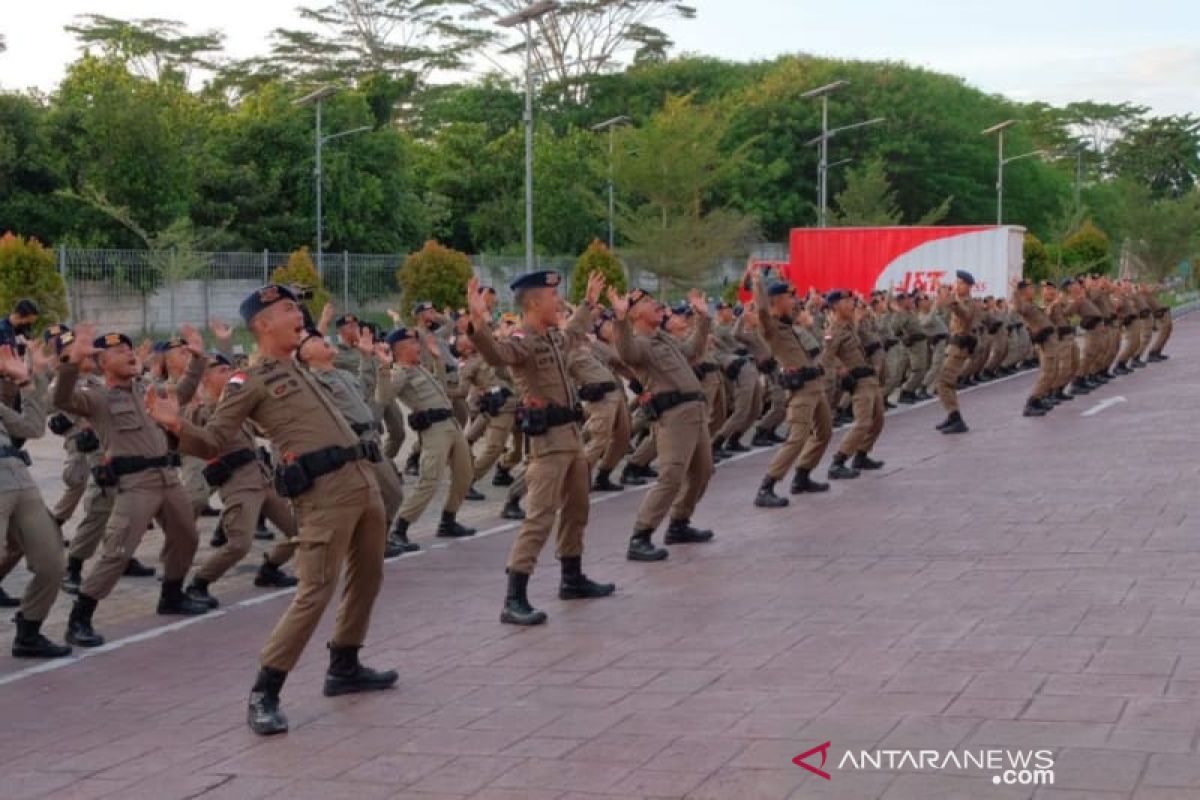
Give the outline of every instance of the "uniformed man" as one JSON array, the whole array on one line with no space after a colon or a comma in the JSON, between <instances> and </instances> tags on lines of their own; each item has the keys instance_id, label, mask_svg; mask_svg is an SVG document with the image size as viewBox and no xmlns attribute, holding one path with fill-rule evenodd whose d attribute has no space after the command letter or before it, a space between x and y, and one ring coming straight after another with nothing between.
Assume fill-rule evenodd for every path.
<instances>
[{"instance_id":1,"label":"uniformed man","mask_svg":"<svg viewBox=\"0 0 1200 800\"><path fill-rule=\"evenodd\" d=\"M186 592L192 598L213 608L218 607L219 601L209 593L208 587L240 562L250 550L260 516L265 515L287 538L266 554L253 583L262 588L284 588L297 585L297 579L284 573L281 568L294 554L295 524L290 505L273 490L264 463L259 459L253 428L246 422L238 434L217 458L207 461L203 476L220 497L222 505L221 523L226 535L226 542L209 555L195 572ZM180 391L187 389L190 383L198 386L197 402L186 407L186 419L202 428L212 415L233 371L232 362L225 354L218 352L205 357L193 357L187 373L180 383Z\"/></svg>"},{"instance_id":2,"label":"uniformed man","mask_svg":"<svg viewBox=\"0 0 1200 800\"><path fill-rule=\"evenodd\" d=\"M992 339L990 351L986 362L983 368L983 374L986 380L994 380L1002 376L1001 368L1007 356L1009 343L1008 316L1004 298L993 298L990 308L990 315L987 322L988 332Z\"/></svg>"},{"instance_id":3,"label":"uniformed man","mask_svg":"<svg viewBox=\"0 0 1200 800\"><path fill-rule=\"evenodd\" d=\"M971 298L971 292L975 282L973 275L967 271L957 270L953 291L939 286L938 304L949 311L949 342L938 384L938 396L949 416L936 428L946 434L966 433L968 429L960 413L957 393L958 379L974 355L980 339L973 331L977 330L977 310Z\"/></svg>"},{"instance_id":4,"label":"uniformed man","mask_svg":"<svg viewBox=\"0 0 1200 800\"><path fill-rule=\"evenodd\" d=\"M1043 400L1055 393L1057 374L1057 355L1059 342L1055 325L1051 322L1050 318L1034 301L1034 284L1026 279L1014 283L1013 306L1033 333L1032 340L1037 348L1041 365L1038 380L1026 402L1023 415L1032 417L1044 416L1048 408Z\"/></svg>"},{"instance_id":5,"label":"uniformed man","mask_svg":"<svg viewBox=\"0 0 1200 800\"><path fill-rule=\"evenodd\" d=\"M432 499L447 467L450 471L450 486L437 531L439 537L457 538L475 535L476 531L456 521L456 516L474 476L469 445L453 412L451 401L444 387L422 363L422 348L436 347L436 343L427 334L401 327L389 333L384 347L376 349L377 369L376 400L385 404L399 400L409 411L408 424L418 435L420 443L419 479L416 486L408 492L392 525L391 537L406 542L409 526L418 519Z\"/></svg>"},{"instance_id":6,"label":"uniformed man","mask_svg":"<svg viewBox=\"0 0 1200 800\"><path fill-rule=\"evenodd\" d=\"M615 483L609 477L630 450L632 422L624 379L633 379L635 375L631 369L621 361L611 342L613 317L610 311L603 311L595 320L592 340L587 344L593 355L609 372L616 387L597 401L585 401L585 435L587 439L585 453L590 465L595 461L596 474L592 487L593 491L615 491L614 487L622 488L626 485L644 485L645 479L638 476Z\"/></svg>"},{"instance_id":7,"label":"uniformed man","mask_svg":"<svg viewBox=\"0 0 1200 800\"><path fill-rule=\"evenodd\" d=\"M900 393L896 401L900 404L912 404L917 402L919 398L917 392L921 388L929 367L929 339L917 315L914 304L917 294L914 289L912 294L902 292L896 295L894 301L894 329L900 345L905 349L907 374L904 380L898 383Z\"/></svg>"},{"instance_id":8,"label":"uniformed man","mask_svg":"<svg viewBox=\"0 0 1200 800\"><path fill-rule=\"evenodd\" d=\"M768 447L783 443L784 439L777 435L776 430L786 416L787 394L778 382L778 364L761 332L761 325L757 312L739 305L735 310L734 337L747 349L757 371L754 406L759 410L759 417L756 423L752 444L757 447ZM785 287L792 291L790 284L784 283Z\"/></svg>"},{"instance_id":9,"label":"uniformed man","mask_svg":"<svg viewBox=\"0 0 1200 800\"><path fill-rule=\"evenodd\" d=\"M667 558L668 550L652 545L651 536L666 515L671 515L665 540L667 544L703 543L713 539L713 531L693 528L690 517L706 489L714 469L702 386L691 365L703 353L712 327L706 299L697 289L689 293L688 302L697 320L691 336L682 342L661 329L664 314L648 294L638 289L624 296L611 289L608 296L615 316L614 330L616 350L623 361L644 377L651 416L656 418L655 429L660 465L658 481L647 493L639 509L627 556L632 561L658 561Z\"/></svg>"},{"instance_id":10,"label":"uniformed man","mask_svg":"<svg viewBox=\"0 0 1200 800\"><path fill-rule=\"evenodd\" d=\"M933 395L930 390L935 390L945 358L949 335L947 320L947 312L936 307L933 296L922 294L918 300L917 307L921 329L926 336L930 346L929 366L925 376L916 392L917 398L921 400L933 399Z\"/></svg>"},{"instance_id":11,"label":"uniformed man","mask_svg":"<svg viewBox=\"0 0 1200 800\"><path fill-rule=\"evenodd\" d=\"M93 628L92 619L98 603L112 591L142 539L152 519L157 519L163 530L163 580L157 613L171 615L194 615L206 613L209 608L184 594L183 583L197 548L198 538L192 506L178 476L178 457L172 457L165 434L147 414L141 399L141 366L128 336L115 332L93 339L94 325L79 324L66 361L60 365L53 404L66 412L88 418L101 440L104 452L97 483L117 490L101 545L101 557L81 583L68 623L67 641L81 647L98 647L105 641ZM104 389L84 390L78 384L80 362L95 356L105 379Z\"/></svg>"},{"instance_id":12,"label":"uniformed man","mask_svg":"<svg viewBox=\"0 0 1200 800\"><path fill-rule=\"evenodd\" d=\"M24 440L41 437L45 433L46 417L47 360L40 346L29 348L31 363L27 365L11 344L0 345L0 376L14 384L21 397L20 411L0 403L0 533L7 552L23 554L31 575L15 618L16 633L11 654L17 658L57 658L69 655L72 648L53 643L41 633L41 627L58 593L58 581L64 567L60 534L29 471L29 455L13 444L14 437Z\"/></svg>"},{"instance_id":13,"label":"uniformed man","mask_svg":"<svg viewBox=\"0 0 1200 800\"><path fill-rule=\"evenodd\" d=\"M583 436L585 444L584 453L590 471L597 470L591 485L592 491L609 492L623 491L624 486L611 480L611 472L616 467L614 440L623 440L627 447L629 435L629 419L623 386L607 360L602 359L589 336L593 328L601 310L582 307L571 314L564 308L563 329L567 336L567 358L568 374L574 383L583 408L584 418ZM616 453L616 461L625 453ZM607 466L600 463L607 456Z\"/></svg>"},{"instance_id":14,"label":"uniformed man","mask_svg":"<svg viewBox=\"0 0 1200 800\"><path fill-rule=\"evenodd\" d=\"M778 366L777 382L788 394L786 417L788 428L787 438L771 463L756 496L755 505L761 507L784 507L790 501L774 494L774 486L794 465L796 470L791 486L791 494L828 491L830 485L812 480L810 476L826 450L832 434L831 414L826 395L823 368L816 363L819 351L805 346L796 328L796 299L788 284L776 283L764 289L760 273L753 276L754 314Z\"/></svg>"},{"instance_id":15,"label":"uniformed man","mask_svg":"<svg viewBox=\"0 0 1200 800\"><path fill-rule=\"evenodd\" d=\"M1071 346L1060 349L1060 385L1065 385L1065 379L1070 381L1073 395L1085 395L1102 384L1099 380L1092 380L1106 344L1103 332L1104 318L1099 308L1091 301L1083 281L1068 278L1063 280L1063 290L1069 293L1069 298L1063 297L1057 286L1048 281L1043 290L1043 296L1051 322L1057 326L1060 341ZM1069 323L1068 318L1079 318L1079 327L1083 329L1083 350L1081 354L1075 343L1075 326Z\"/></svg>"},{"instance_id":16,"label":"uniformed man","mask_svg":"<svg viewBox=\"0 0 1200 800\"><path fill-rule=\"evenodd\" d=\"M373 341L379 341L372 324L361 320L354 314L345 314L333 319L334 309L332 304L326 304L316 325L317 330L324 336L331 320L337 335L336 350L333 366L353 376L360 375L362 356L359 346L360 337L364 334L370 335ZM386 435L382 442L384 457L390 461L398 455L405 441L406 431L402 414L395 404L380 407L376 402L373 391L366 399L378 422L382 423Z\"/></svg>"},{"instance_id":17,"label":"uniformed man","mask_svg":"<svg viewBox=\"0 0 1200 800\"><path fill-rule=\"evenodd\" d=\"M1152 316L1157 326L1157 332L1153 339L1148 351L1148 360L1154 362L1164 361L1170 358L1162 352L1172 332L1173 322L1170 308L1162 306L1155 295L1157 287L1148 287L1147 300L1152 310Z\"/></svg>"},{"instance_id":18,"label":"uniformed man","mask_svg":"<svg viewBox=\"0 0 1200 800\"><path fill-rule=\"evenodd\" d=\"M758 371L753 367L748 348L736 338L733 330L736 319L732 308L727 303L717 309L717 317L712 327L712 337L716 350L717 362L721 366L724 384L729 400L729 415L717 431L713 441L714 448L732 453L748 452L750 448L741 443L741 438L760 414L761 398L757 393ZM687 316L688 309L685 303L677 315Z\"/></svg>"},{"instance_id":19,"label":"uniformed man","mask_svg":"<svg viewBox=\"0 0 1200 800\"><path fill-rule=\"evenodd\" d=\"M288 608L268 640L260 658L260 670L250 694L246 721L261 736L286 732L288 724L279 704L280 691L338 586L343 564L348 561L341 603L335 622L324 689L325 696L390 688L399 677L394 670L379 672L361 665L358 659L382 576L387 522L374 471L367 463L383 456L356 436L321 384L292 358L306 329L299 303L290 288L270 284L252 293L240 306L241 315L256 339L261 359L256 367L232 375L212 416L203 429L182 418L175 400L147 393L147 409L158 422L179 437L181 450L209 459L217 457L242 435L243 424L250 419L270 440L282 458L275 481L291 499L296 516L298 589Z\"/></svg>"},{"instance_id":20,"label":"uniformed man","mask_svg":"<svg viewBox=\"0 0 1200 800\"><path fill-rule=\"evenodd\" d=\"M65 455L62 474L63 492L52 508L51 514L60 529L73 515L84 495L89 474L87 454L79 449L77 436L85 429L89 429L85 424L79 426L63 413L49 418L50 430L63 438L63 448ZM64 324L56 323L47 327L43 333L43 342L49 347L56 347L60 335L70 332L70 328Z\"/></svg>"},{"instance_id":21,"label":"uniformed man","mask_svg":"<svg viewBox=\"0 0 1200 800\"><path fill-rule=\"evenodd\" d=\"M479 282L474 276L468 283L467 297L471 322L468 333L479 354L491 365L509 367L521 398L521 429L529 437L528 466L524 474L527 490L527 512L511 548L507 563L508 584L500 621L507 624L536 625L545 622L548 615L529 604L527 589L537 558L557 519L557 553L562 569L559 597L564 600L605 597L613 593L615 585L591 581L582 571L583 540L589 514L589 470L583 447L577 395L567 367L567 340L559 325L561 275L551 270L520 275L510 286L522 315L521 333L502 340L491 335L486 297L478 292ZM590 313L603 287L603 277L595 271L589 277L582 313Z\"/></svg>"},{"instance_id":22,"label":"uniformed man","mask_svg":"<svg viewBox=\"0 0 1200 800\"><path fill-rule=\"evenodd\" d=\"M495 466L498 474L507 472L509 480L502 485L511 485L511 471L520 461L520 449L508 445L513 438L518 400L514 383L508 369L492 367L475 351L468 338L463 345L471 351L471 355L460 368L459 381L478 405L478 414L471 424L466 436L469 445L481 441L480 450L474 456L471 486L481 479ZM511 321L502 320L496 331L497 338L506 338L517 329L515 316ZM468 489L467 500L472 498Z\"/></svg>"},{"instance_id":23,"label":"uniformed man","mask_svg":"<svg viewBox=\"0 0 1200 800\"><path fill-rule=\"evenodd\" d=\"M834 456L828 474L831 479L852 479L858 477L861 470L877 470L883 467L883 462L871 459L869 455L881 434L884 424L884 404L875 368L869 365L866 350L860 337L861 325L855 321L856 311L854 298L849 293L836 290L827 295L827 302L834 315L824 350L825 370L835 373L841 389L849 395L853 418L853 426L843 437L839 450ZM853 456L850 466L845 462Z\"/></svg>"}]
</instances>

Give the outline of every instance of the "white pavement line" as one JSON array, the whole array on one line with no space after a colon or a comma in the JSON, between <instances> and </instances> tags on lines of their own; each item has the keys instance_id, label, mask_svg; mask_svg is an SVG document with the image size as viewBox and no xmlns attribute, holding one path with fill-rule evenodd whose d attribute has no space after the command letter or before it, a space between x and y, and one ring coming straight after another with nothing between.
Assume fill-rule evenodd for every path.
<instances>
[{"instance_id":1,"label":"white pavement line","mask_svg":"<svg viewBox=\"0 0 1200 800\"><path fill-rule=\"evenodd\" d=\"M1094 415L1116 405L1127 402L1127 399L1123 396L1117 396L1102 401L1085 411L1081 412L1080 416L1086 417Z\"/></svg>"},{"instance_id":2,"label":"white pavement line","mask_svg":"<svg viewBox=\"0 0 1200 800\"><path fill-rule=\"evenodd\" d=\"M68 658L44 662L0 677L0 687L40 674L72 666L87 658L115 651L140 642L147 641L192 626L220 618L238 609L261 604L294 593L295 587L255 596L197 617L192 617L113 640L98 648L88 649L75 648L75 654ZM518 528L520 523L515 521L506 522L454 542L435 542L425 546L422 550L404 554L385 560L386 564L425 555L432 550L448 549ZM649 490L654 484L652 480L645 485L626 487L625 491L592 495L588 502L593 505L614 500L626 495ZM1031 369L958 391L963 394L1035 373ZM884 416L897 416L936 403L937 398L889 410ZM736 454L726 459L721 464L732 463L776 449L778 445L770 447L755 448L748 452Z\"/></svg>"}]
</instances>

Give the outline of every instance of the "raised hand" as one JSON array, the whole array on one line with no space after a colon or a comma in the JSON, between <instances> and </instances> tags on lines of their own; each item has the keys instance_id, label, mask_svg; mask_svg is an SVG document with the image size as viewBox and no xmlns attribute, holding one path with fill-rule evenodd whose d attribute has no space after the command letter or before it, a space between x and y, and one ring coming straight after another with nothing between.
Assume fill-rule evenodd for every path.
<instances>
[{"instance_id":1,"label":"raised hand","mask_svg":"<svg viewBox=\"0 0 1200 800\"><path fill-rule=\"evenodd\" d=\"M68 352L68 359L71 363L78 364L98 352L94 344L96 326L89 322L81 322L74 330L75 340Z\"/></svg>"},{"instance_id":2,"label":"raised hand","mask_svg":"<svg viewBox=\"0 0 1200 800\"><path fill-rule=\"evenodd\" d=\"M486 322L488 315L485 297L479 293L480 282L478 277L473 275L469 280L467 286L467 301L468 309L473 323L477 326L483 326Z\"/></svg>"},{"instance_id":3,"label":"raised hand","mask_svg":"<svg viewBox=\"0 0 1200 800\"><path fill-rule=\"evenodd\" d=\"M195 357L204 357L204 345L203 340L199 332L192 325L184 323L180 327L180 334L186 344L188 351Z\"/></svg>"},{"instance_id":4,"label":"raised hand","mask_svg":"<svg viewBox=\"0 0 1200 800\"><path fill-rule=\"evenodd\" d=\"M687 299L694 312L699 315L707 316L709 312L707 299L703 292L698 289L693 288L688 294Z\"/></svg>"},{"instance_id":5,"label":"raised hand","mask_svg":"<svg viewBox=\"0 0 1200 800\"><path fill-rule=\"evenodd\" d=\"M402 317L399 311L395 309L388 308L386 312L394 325L398 325L402 322Z\"/></svg>"},{"instance_id":6,"label":"raised hand","mask_svg":"<svg viewBox=\"0 0 1200 800\"><path fill-rule=\"evenodd\" d=\"M16 383L24 383L29 377L29 370L23 359L15 351L11 345L0 346L0 375Z\"/></svg>"},{"instance_id":7,"label":"raised hand","mask_svg":"<svg viewBox=\"0 0 1200 800\"><path fill-rule=\"evenodd\" d=\"M605 286L605 278L600 272L596 271L590 274L588 278L585 295L586 300L589 305L595 305L599 299Z\"/></svg>"},{"instance_id":8,"label":"raised hand","mask_svg":"<svg viewBox=\"0 0 1200 800\"><path fill-rule=\"evenodd\" d=\"M370 329L365 328L361 330L356 346L361 352L367 355L371 355L374 351L374 336Z\"/></svg>"},{"instance_id":9,"label":"raised hand","mask_svg":"<svg viewBox=\"0 0 1200 800\"><path fill-rule=\"evenodd\" d=\"M144 400L147 413L162 427L173 432L178 432L180 425L179 406L174 387L167 387L165 395L160 394L157 387L151 385L146 391Z\"/></svg>"},{"instance_id":10,"label":"raised hand","mask_svg":"<svg viewBox=\"0 0 1200 800\"><path fill-rule=\"evenodd\" d=\"M613 287L608 287L607 294L611 308L617 319L625 319L630 305L628 295L620 293Z\"/></svg>"},{"instance_id":11,"label":"raised hand","mask_svg":"<svg viewBox=\"0 0 1200 800\"><path fill-rule=\"evenodd\" d=\"M29 354L31 369L31 374L41 374L49 371L52 363L52 359L43 341L38 340L29 344L26 349Z\"/></svg>"},{"instance_id":12,"label":"raised hand","mask_svg":"<svg viewBox=\"0 0 1200 800\"><path fill-rule=\"evenodd\" d=\"M374 345L374 355L383 365L390 366L393 362L393 354L391 348L385 343L381 342Z\"/></svg>"}]
</instances>

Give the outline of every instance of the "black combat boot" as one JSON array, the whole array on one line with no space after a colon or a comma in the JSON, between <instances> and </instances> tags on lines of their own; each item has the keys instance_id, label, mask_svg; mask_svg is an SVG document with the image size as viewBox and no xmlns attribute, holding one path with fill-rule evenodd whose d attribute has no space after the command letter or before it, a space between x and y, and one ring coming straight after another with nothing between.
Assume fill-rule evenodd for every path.
<instances>
[{"instance_id":1,"label":"black combat boot","mask_svg":"<svg viewBox=\"0 0 1200 800\"><path fill-rule=\"evenodd\" d=\"M559 600L566 600L599 598L611 595L615 590L615 584L609 583L598 583L591 580L582 572L581 557L563 557L561 561L561 581L559 591Z\"/></svg>"},{"instance_id":2,"label":"black combat boot","mask_svg":"<svg viewBox=\"0 0 1200 800\"><path fill-rule=\"evenodd\" d=\"M476 529L465 526L457 522L453 512L443 511L441 519L436 535L442 538L461 538L475 535Z\"/></svg>"},{"instance_id":3,"label":"black combat boot","mask_svg":"<svg viewBox=\"0 0 1200 800\"><path fill-rule=\"evenodd\" d=\"M711 541L715 535L713 531L705 529L698 529L692 526L689 519L670 520L664 540L665 544L680 544L703 543Z\"/></svg>"},{"instance_id":4,"label":"black combat boot","mask_svg":"<svg viewBox=\"0 0 1200 800\"><path fill-rule=\"evenodd\" d=\"M768 447L772 446L776 443L770 432L760 427L756 427L752 442L752 446L757 447Z\"/></svg>"},{"instance_id":5,"label":"black combat boot","mask_svg":"<svg viewBox=\"0 0 1200 800\"><path fill-rule=\"evenodd\" d=\"M419 454L414 453L409 455L406 460L403 472L403 474L413 476L419 476Z\"/></svg>"},{"instance_id":6,"label":"black combat boot","mask_svg":"<svg viewBox=\"0 0 1200 800\"><path fill-rule=\"evenodd\" d=\"M902 391L897 399L897 403L905 405L910 405L916 403L918 399L917 395L911 391Z\"/></svg>"},{"instance_id":7,"label":"black combat boot","mask_svg":"<svg viewBox=\"0 0 1200 800\"><path fill-rule=\"evenodd\" d=\"M154 568L144 565L136 558L130 558L123 573L124 576L131 577L154 577L156 573Z\"/></svg>"},{"instance_id":8,"label":"black combat boot","mask_svg":"<svg viewBox=\"0 0 1200 800\"><path fill-rule=\"evenodd\" d=\"M10 608L11 607L19 607L21 604L21 600L10 596L0 586L0 607Z\"/></svg>"},{"instance_id":9,"label":"black combat boot","mask_svg":"<svg viewBox=\"0 0 1200 800\"><path fill-rule=\"evenodd\" d=\"M1037 398L1032 397L1028 399L1023 411L1023 416L1028 417L1041 417L1046 415L1047 411L1039 402Z\"/></svg>"},{"instance_id":10,"label":"black combat boot","mask_svg":"<svg viewBox=\"0 0 1200 800\"><path fill-rule=\"evenodd\" d=\"M968 428L959 411L953 411L950 415L945 426L940 429L943 434L959 434L968 432Z\"/></svg>"},{"instance_id":11,"label":"black combat boot","mask_svg":"<svg viewBox=\"0 0 1200 800\"><path fill-rule=\"evenodd\" d=\"M65 657L71 654L72 647L56 644L40 633L42 622L28 620L18 611L14 619L16 630L16 634L12 647L12 657L17 658L28 658L49 659Z\"/></svg>"},{"instance_id":12,"label":"black combat boot","mask_svg":"<svg viewBox=\"0 0 1200 800\"><path fill-rule=\"evenodd\" d=\"M508 520L524 520L526 516L520 505L520 499L518 496L507 499L501 513L502 518Z\"/></svg>"},{"instance_id":13,"label":"black combat boot","mask_svg":"<svg viewBox=\"0 0 1200 800\"><path fill-rule=\"evenodd\" d=\"M851 464L853 468L860 470L877 470L883 468L885 462L871 459L866 451L858 451L855 455Z\"/></svg>"},{"instance_id":14,"label":"black combat boot","mask_svg":"<svg viewBox=\"0 0 1200 800\"><path fill-rule=\"evenodd\" d=\"M477 502L480 501L484 501L488 498L476 489L475 484L470 484L464 498L465 500Z\"/></svg>"},{"instance_id":15,"label":"black combat boot","mask_svg":"<svg viewBox=\"0 0 1200 800\"><path fill-rule=\"evenodd\" d=\"M725 449L725 437L718 436L712 440L712 459L714 463L719 463L730 457L731 453Z\"/></svg>"},{"instance_id":16,"label":"black combat boot","mask_svg":"<svg viewBox=\"0 0 1200 800\"><path fill-rule=\"evenodd\" d=\"M83 563L81 559L74 557L68 557L66 570L62 579L61 585L63 592L70 594L77 594L79 590L82 580L81 572Z\"/></svg>"},{"instance_id":17,"label":"black combat boot","mask_svg":"<svg viewBox=\"0 0 1200 800\"><path fill-rule=\"evenodd\" d=\"M219 522L215 528L209 541L210 547L215 548L223 547L228 541L227 536L224 530L223 525Z\"/></svg>"},{"instance_id":18,"label":"black combat boot","mask_svg":"<svg viewBox=\"0 0 1200 800\"><path fill-rule=\"evenodd\" d=\"M774 487L777 480L768 476L763 479L753 504L757 507L764 508L779 508L788 506L789 502L787 498L780 497L774 493Z\"/></svg>"},{"instance_id":19,"label":"black combat boot","mask_svg":"<svg viewBox=\"0 0 1200 800\"><path fill-rule=\"evenodd\" d=\"M254 586L262 588L289 588L298 584L298 579L285 573L280 566L272 563L265 553L262 563L254 579Z\"/></svg>"},{"instance_id":20,"label":"black combat boot","mask_svg":"<svg viewBox=\"0 0 1200 800\"><path fill-rule=\"evenodd\" d=\"M83 594L79 593L69 615L66 636L66 641L77 646L87 648L98 647L104 644L104 637L95 632L92 625L92 617L98 604L95 599Z\"/></svg>"},{"instance_id":21,"label":"black combat boot","mask_svg":"<svg viewBox=\"0 0 1200 800\"><path fill-rule=\"evenodd\" d=\"M510 486L514 483L514 479L509 470L500 466L496 466L491 484L496 487L506 487Z\"/></svg>"},{"instance_id":22,"label":"black combat boot","mask_svg":"<svg viewBox=\"0 0 1200 800\"><path fill-rule=\"evenodd\" d=\"M651 562L664 560L668 558L669 553L666 549L655 546L650 539L654 531L650 529L635 529L628 546L627 553L627 559L633 561L642 561Z\"/></svg>"},{"instance_id":23,"label":"black combat boot","mask_svg":"<svg viewBox=\"0 0 1200 800\"><path fill-rule=\"evenodd\" d=\"M1072 395L1086 395L1092 391L1093 385L1087 382L1083 379L1075 379L1071 385Z\"/></svg>"},{"instance_id":24,"label":"black combat boot","mask_svg":"<svg viewBox=\"0 0 1200 800\"><path fill-rule=\"evenodd\" d=\"M860 474L859 470L846 465L847 456L839 452L834 455L828 472L828 478L832 480L857 478Z\"/></svg>"},{"instance_id":25,"label":"black combat boot","mask_svg":"<svg viewBox=\"0 0 1200 800\"><path fill-rule=\"evenodd\" d=\"M750 448L741 443L741 434L739 434L729 438L723 448L730 453L745 453L750 451Z\"/></svg>"},{"instance_id":26,"label":"black combat boot","mask_svg":"<svg viewBox=\"0 0 1200 800\"><path fill-rule=\"evenodd\" d=\"M1071 401L1075 399L1072 395L1066 393L1065 388L1061 387L1055 391L1053 396L1061 403Z\"/></svg>"},{"instance_id":27,"label":"black combat boot","mask_svg":"<svg viewBox=\"0 0 1200 800\"><path fill-rule=\"evenodd\" d=\"M184 593L182 580L163 580L159 601L157 605L157 614L162 615L172 615L193 616L205 614L209 611L209 606L205 603L199 601Z\"/></svg>"},{"instance_id":28,"label":"black combat boot","mask_svg":"<svg viewBox=\"0 0 1200 800\"><path fill-rule=\"evenodd\" d=\"M1138 356L1135 355L1129 362L1129 366L1134 369L1138 369L1142 368L1146 366L1147 362Z\"/></svg>"},{"instance_id":29,"label":"black combat boot","mask_svg":"<svg viewBox=\"0 0 1200 800\"><path fill-rule=\"evenodd\" d=\"M390 558L406 552L411 552L419 550L420 546L410 541L407 536L407 531L410 523L397 515L392 525L387 538L385 553L385 557Z\"/></svg>"},{"instance_id":30,"label":"black combat boot","mask_svg":"<svg viewBox=\"0 0 1200 800\"><path fill-rule=\"evenodd\" d=\"M597 473L592 485L591 490L597 492L618 492L623 491L624 486L611 480L611 470L605 469L598 469Z\"/></svg>"},{"instance_id":31,"label":"black combat boot","mask_svg":"<svg viewBox=\"0 0 1200 800\"><path fill-rule=\"evenodd\" d=\"M287 676L286 672L266 667L261 667L249 696L247 722L252 731L261 736L267 736L288 732L288 722L280 707L280 692Z\"/></svg>"},{"instance_id":32,"label":"black combat boot","mask_svg":"<svg viewBox=\"0 0 1200 800\"><path fill-rule=\"evenodd\" d=\"M255 531L254 538L260 541L270 541L274 539L274 533L267 527L265 513L260 512Z\"/></svg>"},{"instance_id":33,"label":"black combat boot","mask_svg":"<svg viewBox=\"0 0 1200 800\"><path fill-rule=\"evenodd\" d=\"M810 476L810 470L802 468L797 468L794 475L790 490L791 494L827 492L830 488L829 484L812 480Z\"/></svg>"},{"instance_id":34,"label":"black combat boot","mask_svg":"<svg viewBox=\"0 0 1200 800\"><path fill-rule=\"evenodd\" d=\"M330 664L324 681L323 694L327 697L349 694L385 690L392 687L398 681L398 673L394 670L378 671L360 664L358 657L359 646L337 646L331 642L327 645L330 652Z\"/></svg>"},{"instance_id":35,"label":"black combat boot","mask_svg":"<svg viewBox=\"0 0 1200 800\"><path fill-rule=\"evenodd\" d=\"M647 479L640 474L636 465L627 462L622 471L621 478L621 483L625 486L641 486L647 484Z\"/></svg>"},{"instance_id":36,"label":"black combat boot","mask_svg":"<svg viewBox=\"0 0 1200 800\"><path fill-rule=\"evenodd\" d=\"M1126 375L1131 374L1132 370L1131 370L1126 366L1126 362L1118 361L1114 369L1111 371L1118 375Z\"/></svg>"},{"instance_id":37,"label":"black combat boot","mask_svg":"<svg viewBox=\"0 0 1200 800\"><path fill-rule=\"evenodd\" d=\"M190 598L196 601L204 604L210 609L214 609L218 607L219 603L218 599L212 596L208 591L209 581L198 577L194 577L186 590L186 595Z\"/></svg>"},{"instance_id":38,"label":"black combat boot","mask_svg":"<svg viewBox=\"0 0 1200 800\"><path fill-rule=\"evenodd\" d=\"M527 598L528 574L509 571L505 602L500 617L502 623L524 626L530 626L542 624L547 621L547 615L542 611L532 607Z\"/></svg>"}]
</instances>

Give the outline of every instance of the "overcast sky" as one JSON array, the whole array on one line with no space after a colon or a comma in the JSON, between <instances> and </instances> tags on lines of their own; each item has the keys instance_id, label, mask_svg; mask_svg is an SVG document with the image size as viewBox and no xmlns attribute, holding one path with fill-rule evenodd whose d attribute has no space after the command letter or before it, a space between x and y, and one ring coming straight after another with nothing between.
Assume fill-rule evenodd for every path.
<instances>
[{"instance_id":1,"label":"overcast sky","mask_svg":"<svg viewBox=\"0 0 1200 800\"><path fill-rule=\"evenodd\" d=\"M741 60L761 59L798 51L852 58L901 60L961 76L974 86L1024 101L1037 99L1060 105L1073 100L1128 101L1146 105L1161 114L1200 113L1200 1L1174 0L935 0L692 0L699 13L694 21L670 21L665 26L681 51ZM294 0L43 0L22 5L21 13L0 15L0 30L7 39L8 51L0 55L0 89L53 88L79 51L72 38L61 29L77 14L94 12L122 18L159 17L178 19L197 29L217 28L225 33L228 53L240 57L264 52L270 30L295 23Z\"/></svg>"}]
</instances>

